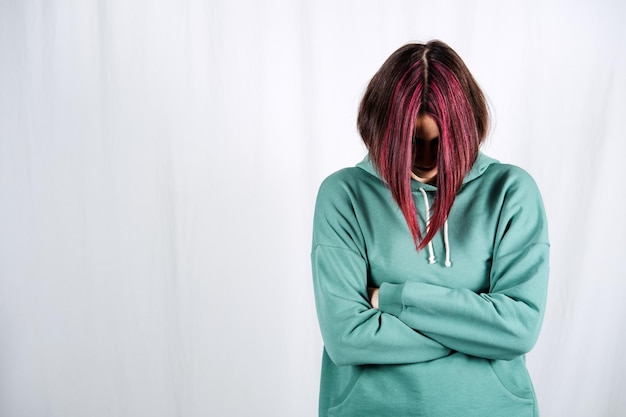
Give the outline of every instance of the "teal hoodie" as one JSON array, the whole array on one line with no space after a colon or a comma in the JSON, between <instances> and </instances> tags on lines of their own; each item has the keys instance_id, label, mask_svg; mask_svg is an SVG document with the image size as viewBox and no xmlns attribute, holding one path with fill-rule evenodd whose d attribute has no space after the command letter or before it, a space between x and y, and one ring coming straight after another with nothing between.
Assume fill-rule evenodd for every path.
<instances>
[{"instance_id":1,"label":"teal hoodie","mask_svg":"<svg viewBox=\"0 0 626 417\"><path fill-rule=\"evenodd\" d=\"M547 291L549 248L546 220L540 193L532 177L518 167L501 163L481 153L465 179L449 214L447 230L441 229L427 248L417 251L405 220L390 191L367 157L355 167L341 170L329 176L320 187L315 210L312 255L312 265L317 312L324 344L319 407L319 416L392 417L529 417L538 415L535 393L525 365L524 355L535 345L542 323ZM433 203L437 187L412 180L411 185L422 232L425 233L427 207ZM379 287L379 309L371 308L367 287Z\"/></svg>"}]
</instances>

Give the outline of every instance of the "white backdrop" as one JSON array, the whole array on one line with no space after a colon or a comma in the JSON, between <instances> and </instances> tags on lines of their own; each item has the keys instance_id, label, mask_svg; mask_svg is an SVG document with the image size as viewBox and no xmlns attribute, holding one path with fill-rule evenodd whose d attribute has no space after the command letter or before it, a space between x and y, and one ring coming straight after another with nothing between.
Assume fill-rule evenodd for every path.
<instances>
[{"instance_id":1,"label":"white backdrop","mask_svg":"<svg viewBox=\"0 0 626 417\"><path fill-rule=\"evenodd\" d=\"M531 171L543 193L550 223L552 253L549 304L540 341L528 358L543 416L625 416L626 273L624 204L626 92L626 5L622 0L570 1L346 1L42 0L0 1L0 415L9 417L200 416L316 416L321 343L316 321L309 264L312 213L317 186L331 171L357 163L365 153L355 129L357 105L368 81L389 54L406 42L441 38L459 52L484 89L494 110L495 124L485 152Z\"/></svg>"}]
</instances>

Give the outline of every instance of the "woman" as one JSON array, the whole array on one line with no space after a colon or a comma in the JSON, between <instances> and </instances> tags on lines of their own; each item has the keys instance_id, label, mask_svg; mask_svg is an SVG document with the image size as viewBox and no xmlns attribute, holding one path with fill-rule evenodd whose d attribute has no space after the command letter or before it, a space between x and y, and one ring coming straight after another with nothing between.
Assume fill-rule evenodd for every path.
<instances>
[{"instance_id":1,"label":"woman","mask_svg":"<svg viewBox=\"0 0 626 417\"><path fill-rule=\"evenodd\" d=\"M315 210L312 261L317 311L324 343L319 416L537 417L536 397L523 359L538 337L546 300L549 248L546 221L540 194L533 179L523 170L487 157L478 150L488 130L488 111L483 94L462 60L450 47L438 40L423 44L409 44L395 51L376 73L367 88L359 110L358 128L370 154L355 167L341 170L328 177L320 187Z\"/></svg>"}]
</instances>

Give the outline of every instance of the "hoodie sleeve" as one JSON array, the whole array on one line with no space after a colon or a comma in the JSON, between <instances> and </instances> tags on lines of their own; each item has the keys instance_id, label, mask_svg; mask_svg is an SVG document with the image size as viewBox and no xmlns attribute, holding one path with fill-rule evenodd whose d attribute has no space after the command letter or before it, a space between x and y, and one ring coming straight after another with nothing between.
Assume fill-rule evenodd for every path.
<instances>
[{"instance_id":1,"label":"hoodie sleeve","mask_svg":"<svg viewBox=\"0 0 626 417\"><path fill-rule=\"evenodd\" d=\"M379 307L381 311L395 316L411 327L452 349L469 355L491 359L509 360L527 353L534 345L538 337L543 317L546 299L548 275L549 251L545 213L539 192L533 180L526 174L505 191L501 213L497 228L490 277L490 287L487 293L477 293L468 289L453 289L425 283L409 282L402 284L383 283L379 290Z\"/></svg>"},{"instance_id":2,"label":"hoodie sleeve","mask_svg":"<svg viewBox=\"0 0 626 417\"><path fill-rule=\"evenodd\" d=\"M398 318L375 309L370 305L367 290L368 265L364 250L364 245L347 184L334 177L326 180L319 190L314 219L313 247L311 256L316 306L321 331L327 353L333 362L338 365L385 364L402 364L428 361L449 355L452 351L440 343L409 327Z\"/></svg>"}]
</instances>

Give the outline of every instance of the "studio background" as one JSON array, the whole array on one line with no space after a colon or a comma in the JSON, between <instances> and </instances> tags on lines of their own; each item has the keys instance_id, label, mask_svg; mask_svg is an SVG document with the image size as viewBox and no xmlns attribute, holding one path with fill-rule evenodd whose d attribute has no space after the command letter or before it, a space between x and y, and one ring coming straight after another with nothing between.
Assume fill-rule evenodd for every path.
<instances>
[{"instance_id":1,"label":"studio background","mask_svg":"<svg viewBox=\"0 0 626 417\"><path fill-rule=\"evenodd\" d=\"M501 160L522 166L534 176L544 196L552 244L549 302L540 341L527 358L543 416L612 417L625 415L626 280L624 203L626 91L626 4L622 1L318 1L196 1L192 0L22 1L0 0L0 415L9 417L316 416L322 343L315 315L309 258L314 201L320 181L334 170L357 163L366 154L355 128L357 107L367 82L389 54L405 43L440 38L457 50L483 88L493 108L494 124L484 152Z\"/></svg>"}]
</instances>

